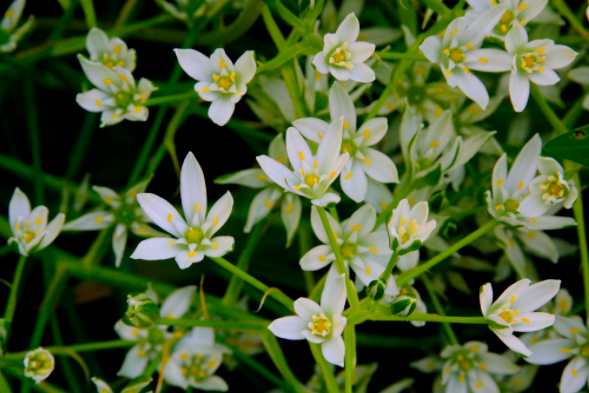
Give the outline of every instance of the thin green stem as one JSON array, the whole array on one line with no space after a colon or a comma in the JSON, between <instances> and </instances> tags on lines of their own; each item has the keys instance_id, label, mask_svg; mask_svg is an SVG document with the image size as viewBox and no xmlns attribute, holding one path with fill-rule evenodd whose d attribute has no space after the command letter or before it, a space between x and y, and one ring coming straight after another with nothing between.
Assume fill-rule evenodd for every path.
<instances>
[{"instance_id":1,"label":"thin green stem","mask_svg":"<svg viewBox=\"0 0 589 393\"><path fill-rule=\"evenodd\" d=\"M387 284L391 276L393 270L399 260L399 256L393 250L393 252L385 270L380 277L382 280L382 278L386 279Z\"/></svg>"},{"instance_id":2,"label":"thin green stem","mask_svg":"<svg viewBox=\"0 0 589 393\"><path fill-rule=\"evenodd\" d=\"M579 250L581 258L581 263L584 287L585 307L586 307L587 319L589 322L589 252L587 242L587 236L584 215L584 211L582 195L580 194L574 204L573 209L574 216L577 223L577 228ZM578 171L573 178L578 189L582 190L580 177Z\"/></svg>"},{"instance_id":3,"label":"thin green stem","mask_svg":"<svg viewBox=\"0 0 589 393\"><path fill-rule=\"evenodd\" d=\"M262 11L262 17L268 31L277 48L280 50L285 47L285 39L276 23L268 6L265 6Z\"/></svg>"},{"instance_id":4,"label":"thin green stem","mask_svg":"<svg viewBox=\"0 0 589 393\"><path fill-rule=\"evenodd\" d=\"M193 99L198 98L194 90L188 92L179 94L165 96L150 98L145 104L145 106L149 107L162 105L166 104L173 103L180 101L184 101L189 99Z\"/></svg>"},{"instance_id":5,"label":"thin green stem","mask_svg":"<svg viewBox=\"0 0 589 393\"><path fill-rule=\"evenodd\" d=\"M452 255L464 247L468 245L492 230L500 223L496 220L491 220L484 225L473 232L423 264L415 267L401 274L397 279L397 286L400 287L407 285L411 280L428 271L436 265Z\"/></svg>"},{"instance_id":6,"label":"thin green stem","mask_svg":"<svg viewBox=\"0 0 589 393\"><path fill-rule=\"evenodd\" d=\"M8 382L2 373L1 371L0 373L0 391L7 393L12 393L12 391Z\"/></svg>"},{"instance_id":7,"label":"thin green stem","mask_svg":"<svg viewBox=\"0 0 589 393\"><path fill-rule=\"evenodd\" d=\"M72 345L68 346L48 346L43 348L55 355L68 355L72 352L92 352L96 351L120 348L126 348L137 344L133 341L119 340L107 341ZM13 359L19 359L24 358L29 351L22 351L8 354L3 358L8 360Z\"/></svg>"},{"instance_id":8,"label":"thin green stem","mask_svg":"<svg viewBox=\"0 0 589 393\"><path fill-rule=\"evenodd\" d=\"M321 346L322 345L309 342L309 344L311 351L316 363L321 370L324 377L325 386L328 393L340 393L340 391L335 377L333 373L330 365L323 356Z\"/></svg>"},{"instance_id":9,"label":"thin green stem","mask_svg":"<svg viewBox=\"0 0 589 393\"><path fill-rule=\"evenodd\" d=\"M382 59L387 60L398 60L421 61L429 61L424 55L415 53L407 53L385 52L376 52L375 54Z\"/></svg>"},{"instance_id":10,"label":"thin green stem","mask_svg":"<svg viewBox=\"0 0 589 393\"><path fill-rule=\"evenodd\" d=\"M344 332L345 354L345 393L352 393L352 390L355 378L355 366L354 362L355 340L355 325L350 325L345 327Z\"/></svg>"},{"instance_id":11,"label":"thin green stem","mask_svg":"<svg viewBox=\"0 0 589 393\"><path fill-rule=\"evenodd\" d=\"M81 4L85 17L86 22L88 29L90 29L94 27L98 27L98 25L94 7L93 0L80 0Z\"/></svg>"},{"instance_id":12,"label":"thin green stem","mask_svg":"<svg viewBox=\"0 0 589 393\"><path fill-rule=\"evenodd\" d=\"M282 75L287 88L289 94L294 103L296 118L302 118L308 115L306 107L306 104L302 95L298 88L298 84L296 79L296 75L292 66L293 65L287 65L282 68Z\"/></svg>"},{"instance_id":13,"label":"thin green stem","mask_svg":"<svg viewBox=\"0 0 589 393\"><path fill-rule=\"evenodd\" d=\"M452 14L452 10L445 5L442 1L438 0L421 0L423 3L427 5L427 7L438 13L442 16L448 16Z\"/></svg>"},{"instance_id":14,"label":"thin green stem","mask_svg":"<svg viewBox=\"0 0 589 393\"><path fill-rule=\"evenodd\" d=\"M369 319L373 321L417 321L432 322L445 323L468 324L480 324L485 325L489 323L485 317L469 317L447 316L443 316L435 314L414 313L407 317L401 317L380 312L371 315Z\"/></svg>"},{"instance_id":15,"label":"thin green stem","mask_svg":"<svg viewBox=\"0 0 589 393\"><path fill-rule=\"evenodd\" d=\"M37 106L35 102L35 93L32 75L25 78L25 94L27 106L26 110L28 123L29 135L33 159L33 164L35 200L37 204L42 205L44 202L42 174L41 153L39 133L38 120Z\"/></svg>"},{"instance_id":16,"label":"thin green stem","mask_svg":"<svg viewBox=\"0 0 589 393\"><path fill-rule=\"evenodd\" d=\"M560 0L552 0L551 5L564 17L565 17L578 33L582 35L585 39L589 39L589 32L583 25L579 20L572 10L567 5L566 1Z\"/></svg>"},{"instance_id":17,"label":"thin green stem","mask_svg":"<svg viewBox=\"0 0 589 393\"><path fill-rule=\"evenodd\" d=\"M26 263L27 257L21 255L18 261L15 271L6 308L5 312L4 317L9 324L12 324L13 319L16 308L18 293L22 276L24 269Z\"/></svg>"},{"instance_id":18,"label":"thin green stem","mask_svg":"<svg viewBox=\"0 0 589 393\"><path fill-rule=\"evenodd\" d=\"M180 318L162 318L156 321L156 325L192 327L212 327L216 329L239 331L265 331L269 324L268 322L251 320L245 321L233 321L211 320L192 319Z\"/></svg>"},{"instance_id":19,"label":"thin green stem","mask_svg":"<svg viewBox=\"0 0 589 393\"><path fill-rule=\"evenodd\" d=\"M541 108L544 115L550 123L555 129L560 134L568 132L568 129L552 109L544 97L539 88L535 83L531 83L531 91L532 95L536 102Z\"/></svg>"},{"instance_id":20,"label":"thin green stem","mask_svg":"<svg viewBox=\"0 0 589 393\"><path fill-rule=\"evenodd\" d=\"M347 296L352 310L359 310L360 308L358 296L355 287L349 278L349 277L340 248L334 236L334 233L329 222L325 208L321 207L316 207L327 235L331 248L334 253L336 258L335 262L339 274L345 274L345 278L347 291Z\"/></svg>"},{"instance_id":21,"label":"thin green stem","mask_svg":"<svg viewBox=\"0 0 589 393\"><path fill-rule=\"evenodd\" d=\"M298 393L305 393L299 382L292 372L281 349L275 336L266 329L265 334L260 334L267 352L280 373L288 384Z\"/></svg>"},{"instance_id":22,"label":"thin green stem","mask_svg":"<svg viewBox=\"0 0 589 393\"><path fill-rule=\"evenodd\" d=\"M427 291L436 311L439 315L446 316L445 312L442 306L430 280L427 275L423 275L421 278L425 286ZM441 323L450 341L454 345L460 345L460 343L450 324L446 322Z\"/></svg>"}]
</instances>

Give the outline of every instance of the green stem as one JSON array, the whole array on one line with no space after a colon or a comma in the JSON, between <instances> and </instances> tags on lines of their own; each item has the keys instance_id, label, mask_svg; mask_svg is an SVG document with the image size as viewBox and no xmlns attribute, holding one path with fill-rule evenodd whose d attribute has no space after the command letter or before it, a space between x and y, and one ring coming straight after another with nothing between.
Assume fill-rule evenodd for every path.
<instances>
[{"instance_id":1,"label":"green stem","mask_svg":"<svg viewBox=\"0 0 589 393\"><path fill-rule=\"evenodd\" d=\"M89 30L94 27L97 27L98 25L97 21L94 7L93 0L80 0L83 11L85 15L86 23Z\"/></svg>"},{"instance_id":2,"label":"green stem","mask_svg":"<svg viewBox=\"0 0 589 393\"><path fill-rule=\"evenodd\" d=\"M426 275L421 277L424 284L432 302L436 311L440 315L445 316L445 312L442 306L430 280ZM460 345L460 343L450 324L446 322L442 322L443 326L450 341L454 345Z\"/></svg>"},{"instance_id":3,"label":"green stem","mask_svg":"<svg viewBox=\"0 0 589 393\"><path fill-rule=\"evenodd\" d=\"M237 267L230 262L223 258L208 257L213 261L236 276L243 280L257 289L267 294L276 300L289 310L294 312L293 302L295 302L278 289L268 292L271 288L261 282L252 276Z\"/></svg>"},{"instance_id":4,"label":"green stem","mask_svg":"<svg viewBox=\"0 0 589 393\"><path fill-rule=\"evenodd\" d=\"M282 68L282 75L288 91L291 98L294 104L296 117L299 118L303 118L307 116L306 104L301 93L298 88L298 84L296 79L296 75L291 64Z\"/></svg>"},{"instance_id":5,"label":"green stem","mask_svg":"<svg viewBox=\"0 0 589 393\"><path fill-rule=\"evenodd\" d=\"M151 98L146 102L145 106L149 107L172 103L185 100L197 98L197 96L194 90L184 93L172 95L157 97Z\"/></svg>"},{"instance_id":6,"label":"green stem","mask_svg":"<svg viewBox=\"0 0 589 393\"><path fill-rule=\"evenodd\" d=\"M347 296L352 310L359 310L360 308L358 296L354 285L349 278L349 277L340 248L334 236L334 233L329 222L325 208L321 207L316 207L319 214L329 240L330 245L336 257L335 263L339 274L345 274L345 278L347 291Z\"/></svg>"},{"instance_id":7,"label":"green stem","mask_svg":"<svg viewBox=\"0 0 589 393\"><path fill-rule=\"evenodd\" d=\"M73 179L82 161L86 154L86 151L89 145L98 117L97 113L86 113L84 119L82 127L72 151L65 178L69 180Z\"/></svg>"},{"instance_id":8,"label":"green stem","mask_svg":"<svg viewBox=\"0 0 589 393\"><path fill-rule=\"evenodd\" d=\"M552 109L542 94L538 86L531 82L531 91L532 95L536 102L541 108L544 115L550 123L556 130L560 134L568 132L568 129Z\"/></svg>"},{"instance_id":9,"label":"green stem","mask_svg":"<svg viewBox=\"0 0 589 393\"><path fill-rule=\"evenodd\" d=\"M568 6L566 2L562 0L552 0L551 4L562 16L566 18L569 22L575 29L579 33L586 39L589 39L589 31L587 31L583 25L572 11Z\"/></svg>"},{"instance_id":10,"label":"green stem","mask_svg":"<svg viewBox=\"0 0 589 393\"><path fill-rule=\"evenodd\" d=\"M55 386L44 381L36 385L31 378L25 376L22 371L22 366L20 371L13 368L4 368L3 370L6 374L19 379L23 382L22 386L27 388L27 390L32 388L34 390L38 392L47 393L69 393L64 390Z\"/></svg>"},{"instance_id":11,"label":"green stem","mask_svg":"<svg viewBox=\"0 0 589 393\"><path fill-rule=\"evenodd\" d=\"M438 0L422 0L423 4L424 3L430 8L434 11L438 13L442 16L448 16L452 14L452 10L445 5L444 5L442 1Z\"/></svg>"},{"instance_id":12,"label":"green stem","mask_svg":"<svg viewBox=\"0 0 589 393\"><path fill-rule=\"evenodd\" d=\"M578 197L574 204L573 209L574 216L577 223L577 229L579 249L581 259L581 263L584 287L585 307L586 307L587 319L589 322L589 252L587 242L587 236L584 217L584 209L582 196L580 192ZM578 189L582 190L581 180L578 171L573 178Z\"/></svg>"},{"instance_id":13,"label":"green stem","mask_svg":"<svg viewBox=\"0 0 589 393\"><path fill-rule=\"evenodd\" d=\"M1 371L0 373L0 391L7 393L12 393L12 391L8 382L2 373Z\"/></svg>"},{"instance_id":14,"label":"green stem","mask_svg":"<svg viewBox=\"0 0 589 393\"><path fill-rule=\"evenodd\" d=\"M330 364L324 358L322 353L321 344L317 344L309 342L309 344L311 351L316 363L322 371L324 378L325 386L328 393L340 393L340 391L335 377L332 371Z\"/></svg>"},{"instance_id":15,"label":"green stem","mask_svg":"<svg viewBox=\"0 0 589 393\"><path fill-rule=\"evenodd\" d=\"M384 52L376 52L375 54L382 59L387 60L399 60L422 61L429 61L424 55L415 53L406 53Z\"/></svg>"},{"instance_id":16,"label":"green stem","mask_svg":"<svg viewBox=\"0 0 589 393\"><path fill-rule=\"evenodd\" d=\"M216 329L240 331L266 331L269 324L268 322L251 320L247 321L233 321L211 320L190 319L180 318L179 319L173 318L162 318L156 321L156 325L191 327L212 327Z\"/></svg>"},{"instance_id":17,"label":"green stem","mask_svg":"<svg viewBox=\"0 0 589 393\"><path fill-rule=\"evenodd\" d=\"M18 293L22 276L24 269L26 263L27 257L21 255L18 261L14 275L6 308L5 312L4 317L9 324L12 324L13 319L16 308Z\"/></svg>"},{"instance_id":18,"label":"green stem","mask_svg":"<svg viewBox=\"0 0 589 393\"><path fill-rule=\"evenodd\" d=\"M303 43L299 43L295 45L285 49L279 53L276 57L270 60L265 63L258 62L259 66L257 69L257 75L267 71L272 71L280 68L289 61L294 59L304 52L306 48Z\"/></svg>"},{"instance_id":19,"label":"green stem","mask_svg":"<svg viewBox=\"0 0 589 393\"><path fill-rule=\"evenodd\" d=\"M432 322L445 323L468 324L480 324L485 325L489 323L485 317L469 317L447 316L443 316L435 314L414 313L407 317L401 317L380 312L371 315L369 319L373 321L417 321Z\"/></svg>"},{"instance_id":20,"label":"green stem","mask_svg":"<svg viewBox=\"0 0 589 393\"><path fill-rule=\"evenodd\" d=\"M345 393L351 393L353 392L352 388L355 380L355 364L354 360L355 342L355 325L350 325L345 327L344 331L345 353Z\"/></svg>"},{"instance_id":21,"label":"green stem","mask_svg":"<svg viewBox=\"0 0 589 393\"><path fill-rule=\"evenodd\" d=\"M102 350L121 348L126 348L137 344L133 341L119 340L107 341L72 345L68 346L48 346L43 348L56 355L68 355L72 352L90 352ZM19 359L24 358L29 351L22 351L8 354L3 358L8 360L13 359Z\"/></svg>"},{"instance_id":22,"label":"green stem","mask_svg":"<svg viewBox=\"0 0 589 393\"><path fill-rule=\"evenodd\" d=\"M39 133L37 106L35 102L35 93L33 79L30 75L29 77L25 78L25 95L27 106L26 110L28 123L29 135L33 159L33 164L35 199L36 203L42 205L44 202L43 188L42 171L41 157Z\"/></svg>"},{"instance_id":23,"label":"green stem","mask_svg":"<svg viewBox=\"0 0 589 393\"><path fill-rule=\"evenodd\" d=\"M285 380L291 387L294 390L298 393L306 393L301 386L300 382L297 379L292 372L281 349L275 336L266 330L265 334L260 334L267 352L273 362Z\"/></svg>"},{"instance_id":24,"label":"green stem","mask_svg":"<svg viewBox=\"0 0 589 393\"><path fill-rule=\"evenodd\" d=\"M268 6L265 6L262 11L262 17L268 31L277 48L280 50L285 46L285 39L275 21Z\"/></svg>"},{"instance_id":25,"label":"green stem","mask_svg":"<svg viewBox=\"0 0 589 393\"><path fill-rule=\"evenodd\" d=\"M393 252L385 270L380 277L382 279L384 278L388 284L388 282L391 276L393 270L399 260L399 258L395 251Z\"/></svg>"},{"instance_id":26,"label":"green stem","mask_svg":"<svg viewBox=\"0 0 589 393\"><path fill-rule=\"evenodd\" d=\"M473 232L423 264L415 267L401 274L397 279L397 286L402 287L408 284L413 279L432 268L437 264L443 261L458 251L492 230L498 225L501 224L496 220L492 220L487 223Z\"/></svg>"}]
</instances>

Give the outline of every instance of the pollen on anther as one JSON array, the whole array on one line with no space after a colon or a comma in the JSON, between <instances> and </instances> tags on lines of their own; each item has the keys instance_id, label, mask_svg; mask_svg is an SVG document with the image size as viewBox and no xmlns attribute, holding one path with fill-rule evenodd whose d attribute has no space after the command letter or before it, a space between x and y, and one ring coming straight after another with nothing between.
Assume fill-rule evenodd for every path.
<instances>
[{"instance_id":1,"label":"pollen on anther","mask_svg":"<svg viewBox=\"0 0 589 393\"><path fill-rule=\"evenodd\" d=\"M125 75L119 75L119 78L126 82L128 82L128 80Z\"/></svg>"},{"instance_id":2,"label":"pollen on anther","mask_svg":"<svg viewBox=\"0 0 589 393\"><path fill-rule=\"evenodd\" d=\"M229 75L230 79L234 79L236 76L236 74L234 73L232 73Z\"/></svg>"},{"instance_id":3,"label":"pollen on anther","mask_svg":"<svg viewBox=\"0 0 589 393\"><path fill-rule=\"evenodd\" d=\"M267 207L272 208L273 206L271 202L267 200L265 200L264 203L265 203Z\"/></svg>"},{"instance_id":4,"label":"pollen on anther","mask_svg":"<svg viewBox=\"0 0 589 393\"><path fill-rule=\"evenodd\" d=\"M503 208L503 205L500 204L495 206L495 210L498 211Z\"/></svg>"},{"instance_id":5,"label":"pollen on anther","mask_svg":"<svg viewBox=\"0 0 589 393\"><path fill-rule=\"evenodd\" d=\"M546 51L545 50L544 48L539 48L541 49L537 49L536 52L536 53L540 54Z\"/></svg>"},{"instance_id":6,"label":"pollen on anther","mask_svg":"<svg viewBox=\"0 0 589 393\"><path fill-rule=\"evenodd\" d=\"M481 57L478 59L480 61L478 62L487 63L490 61L488 59Z\"/></svg>"},{"instance_id":7,"label":"pollen on anther","mask_svg":"<svg viewBox=\"0 0 589 393\"><path fill-rule=\"evenodd\" d=\"M514 303L516 299L516 297L515 296L511 296L510 301L510 303Z\"/></svg>"},{"instance_id":8,"label":"pollen on anther","mask_svg":"<svg viewBox=\"0 0 589 393\"><path fill-rule=\"evenodd\" d=\"M145 100L147 97L147 95L145 94L141 94L140 97L141 100Z\"/></svg>"},{"instance_id":9,"label":"pollen on anther","mask_svg":"<svg viewBox=\"0 0 589 393\"><path fill-rule=\"evenodd\" d=\"M349 180L347 179L351 178L352 174L352 172L348 173L344 178L345 180Z\"/></svg>"},{"instance_id":10,"label":"pollen on anther","mask_svg":"<svg viewBox=\"0 0 589 393\"><path fill-rule=\"evenodd\" d=\"M447 70L445 71L447 75L451 76L454 74L448 70Z\"/></svg>"},{"instance_id":11,"label":"pollen on anther","mask_svg":"<svg viewBox=\"0 0 589 393\"><path fill-rule=\"evenodd\" d=\"M370 133L368 129L365 129L364 133L365 137L365 139L368 139L370 137Z\"/></svg>"},{"instance_id":12,"label":"pollen on anther","mask_svg":"<svg viewBox=\"0 0 589 393\"><path fill-rule=\"evenodd\" d=\"M189 258L190 257L194 257L197 253L196 249L194 252L188 253Z\"/></svg>"},{"instance_id":13,"label":"pollen on anther","mask_svg":"<svg viewBox=\"0 0 589 393\"><path fill-rule=\"evenodd\" d=\"M466 49L470 49L472 47L472 43L468 43L466 46Z\"/></svg>"},{"instance_id":14,"label":"pollen on anther","mask_svg":"<svg viewBox=\"0 0 589 393\"><path fill-rule=\"evenodd\" d=\"M385 210L387 206L387 202L385 201L383 201L381 205L383 210Z\"/></svg>"},{"instance_id":15,"label":"pollen on anther","mask_svg":"<svg viewBox=\"0 0 589 393\"><path fill-rule=\"evenodd\" d=\"M366 158L364 158L363 161L370 165L372 165L372 163L370 159Z\"/></svg>"},{"instance_id":16,"label":"pollen on anther","mask_svg":"<svg viewBox=\"0 0 589 393\"><path fill-rule=\"evenodd\" d=\"M349 126L347 122L345 120L343 123L344 128L347 130L349 129Z\"/></svg>"},{"instance_id":17,"label":"pollen on anther","mask_svg":"<svg viewBox=\"0 0 589 393\"><path fill-rule=\"evenodd\" d=\"M40 224L43 220L43 218L39 217L35 222L35 223Z\"/></svg>"},{"instance_id":18,"label":"pollen on anther","mask_svg":"<svg viewBox=\"0 0 589 393\"><path fill-rule=\"evenodd\" d=\"M497 186L499 189L504 182L503 178L502 180L501 178L497 183Z\"/></svg>"},{"instance_id":19,"label":"pollen on anther","mask_svg":"<svg viewBox=\"0 0 589 393\"><path fill-rule=\"evenodd\" d=\"M292 210L294 206L295 205L291 203L291 204L288 205L285 210L287 211L285 212L289 212L292 211Z\"/></svg>"},{"instance_id":20,"label":"pollen on anther","mask_svg":"<svg viewBox=\"0 0 589 393\"><path fill-rule=\"evenodd\" d=\"M103 83L108 84L112 83L112 80L110 79L105 79L104 78Z\"/></svg>"},{"instance_id":21,"label":"pollen on anther","mask_svg":"<svg viewBox=\"0 0 589 393\"><path fill-rule=\"evenodd\" d=\"M433 141L435 142L431 142L429 146L432 147L436 147L440 145L441 144L437 141Z\"/></svg>"},{"instance_id":22,"label":"pollen on anther","mask_svg":"<svg viewBox=\"0 0 589 393\"><path fill-rule=\"evenodd\" d=\"M366 276L369 276L371 271L370 267L368 266L367 265L366 272Z\"/></svg>"},{"instance_id":23,"label":"pollen on anther","mask_svg":"<svg viewBox=\"0 0 589 393\"><path fill-rule=\"evenodd\" d=\"M170 222L171 224L173 215L172 213L169 213L167 217L169 223Z\"/></svg>"},{"instance_id":24,"label":"pollen on anther","mask_svg":"<svg viewBox=\"0 0 589 393\"><path fill-rule=\"evenodd\" d=\"M561 351L563 353L570 353L571 351L571 349L567 348L562 348Z\"/></svg>"},{"instance_id":25,"label":"pollen on anther","mask_svg":"<svg viewBox=\"0 0 589 393\"><path fill-rule=\"evenodd\" d=\"M318 135L319 139L322 139L323 138L323 134L319 133Z\"/></svg>"},{"instance_id":26,"label":"pollen on anther","mask_svg":"<svg viewBox=\"0 0 589 393\"><path fill-rule=\"evenodd\" d=\"M135 113L139 113L141 110L141 106L137 106L135 110Z\"/></svg>"},{"instance_id":27,"label":"pollen on anther","mask_svg":"<svg viewBox=\"0 0 589 393\"><path fill-rule=\"evenodd\" d=\"M327 261L326 260L326 257L322 255L318 257L320 258L319 259L323 262Z\"/></svg>"},{"instance_id":28,"label":"pollen on anther","mask_svg":"<svg viewBox=\"0 0 589 393\"><path fill-rule=\"evenodd\" d=\"M95 99L97 100L95 101L97 105L99 105L101 108L103 105L102 103L99 99Z\"/></svg>"},{"instance_id":29,"label":"pollen on anther","mask_svg":"<svg viewBox=\"0 0 589 393\"><path fill-rule=\"evenodd\" d=\"M317 168L318 164L318 162L316 159L314 162L314 168Z\"/></svg>"},{"instance_id":30,"label":"pollen on anther","mask_svg":"<svg viewBox=\"0 0 589 393\"><path fill-rule=\"evenodd\" d=\"M214 219L213 226L217 226L218 222L218 216L215 216Z\"/></svg>"},{"instance_id":31,"label":"pollen on anther","mask_svg":"<svg viewBox=\"0 0 589 393\"><path fill-rule=\"evenodd\" d=\"M378 250L374 247L370 247L369 250L375 253L378 253Z\"/></svg>"},{"instance_id":32,"label":"pollen on anther","mask_svg":"<svg viewBox=\"0 0 589 393\"><path fill-rule=\"evenodd\" d=\"M522 180L518 185L518 189L522 190L521 189L523 188L524 184L524 183Z\"/></svg>"},{"instance_id":33,"label":"pollen on anther","mask_svg":"<svg viewBox=\"0 0 589 393\"><path fill-rule=\"evenodd\" d=\"M220 66L221 68L225 68L225 61L220 61Z\"/></svg>"},{"instance_id":34,"label":"pollen on anther","mask_svg":"<svg viewBox=\"0 0 589 393\"><path fill-rule=\"evenodd\" d=\"M218 247L217 244L214 242L212 242L213 248L215 251Z\"/></svg>"},{"instance_id":35,"label":"pollen on anther","mask_svg":"<svg viewBox=\"0 0 589 393\"><path fill-rule=\"evenodd\" d=\"M175 241L171 241L167 243L168 248L169 247L177 242Z\"/></svg>"},{"instance_id":36,"label":"pollen on anther","mask_svg":"<svg viewBox=\"0 0 589 393\"><path fill-rule=\"evenodd\" d=\"M201 89L201 93L202 92L204 93L209 91L211 89L208 87L204 87L206 88Z\"/></svg>"},{"instance_id":37,"label":"pollen on anther","mask_svg":"<svg viewBox=\"0 0 589 393\"><path fill-rule=\"evenodd\" d=\"M299 151L299 154L301 161L304 161L305 159L303 152L304 151Z\"/></svg>"},{"instance_id":38,"label":"pollen on anther","mask_svg":"<svg viewBox=\"0 0 589 393\"><path fill-rule=\"evenodd\" d=\"M361 225L357 225L353 227L352 230L353 231L357 231L361 229L362 227Z\"/></svg>"},{"instance_id":39,"label":"pollen on anther","mask_svg":"<svg viewBox=\"0 0 589 393\"><path fill-rule=\"evenodd\" d=\"M335 177L336 173L334 170L332 173L331 171L330 178L333 179Z\"/></svg>"},{"instance_id":40,"label":"pollen on anther","mask_svg":"<svg viewBox=\"0 0 589 393\"><path fill-rule=\"evenodd\" d=\"M101 217L96 218L95 223L101 223L104 219L105 218L101 216Z\"/></svg>"}]
</instances>

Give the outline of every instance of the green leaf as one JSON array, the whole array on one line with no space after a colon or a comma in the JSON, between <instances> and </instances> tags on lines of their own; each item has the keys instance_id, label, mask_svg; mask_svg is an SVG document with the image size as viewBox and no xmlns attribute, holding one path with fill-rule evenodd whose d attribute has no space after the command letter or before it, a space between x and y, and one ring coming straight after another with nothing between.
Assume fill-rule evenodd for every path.
<instances>
[{"instance_id":1,"label":"green leaf","mask_svg":"<svg viewBox=\"0 0 589 393\"><path fill-rule=\"evenodd\" d=\"M424 188L428 186L435 186L439 184L441 180L442 176L442 167L440 163L436 168L430 171L425 175L421 177L415 179L412 184L415 189L420 189Z\"/></svg>"},{"instance_id":2,"label":"green leaf","mask_svg":"<svg viewBox=\"0 0 589 393\"><path fill-rule=\"evenodd\" d=\"M587 133L589 130L589 125L585 125L555 138L548 142L544 147L544 152L557 158L570 160L589 167L589 138L587 138Z\"/></svg>"}]
</instances>

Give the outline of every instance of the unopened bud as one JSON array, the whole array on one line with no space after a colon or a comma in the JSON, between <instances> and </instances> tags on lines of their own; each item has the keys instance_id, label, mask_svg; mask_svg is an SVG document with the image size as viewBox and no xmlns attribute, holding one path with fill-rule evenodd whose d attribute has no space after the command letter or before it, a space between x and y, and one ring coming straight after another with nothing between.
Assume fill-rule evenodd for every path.
<instances>
[{"instance_id":1,"label":"unopened bud","mask_svg":"<svg viewBox=\"0 0 589 393\"><path fill-rule=\"evenodd\" d=\"M417 296L412 292L406 292L396 298L390 306L390 310L393 315L404 317L411 315L415 311L417 304Z\"/></svg>"},{"instance_id":2,"label":"unopened bud","mask_svg":"<svg viewBox=\"0 0 589 393\"><path fill-rule=\"evenodd\" d=\"M370 298L375 301L380 301L384 296L387 285L385 278L379 278L379 279L371 281L367 289L367 293Z\"/></svg>"},{"instance_id":3,"label":"unopened bud","mask_svg":"<svg viewBox=\"0 0 589 393\"><path fill-rule=\"evenodd\" d=\"M136 293L132 294L129 294L127 300L128 308L122 319L123 323L129 326L140 328L147 328L153 325L160 316L160 312L158 306L144 293Z\"/></svg>"},{"instance_id":4,"label":"unopened bud","mask_svg":"<svg viewBox=\"0 0 589 393\"><path fill-rule=\"evenodd\" d=\"M48 351L40 347L39 348L26 354L24 361L25 370L24 371L25 376L33 378L37 384L46 379L51 374L54 369L55 364L53 355Z\"/></svg>"}]
</instances>

